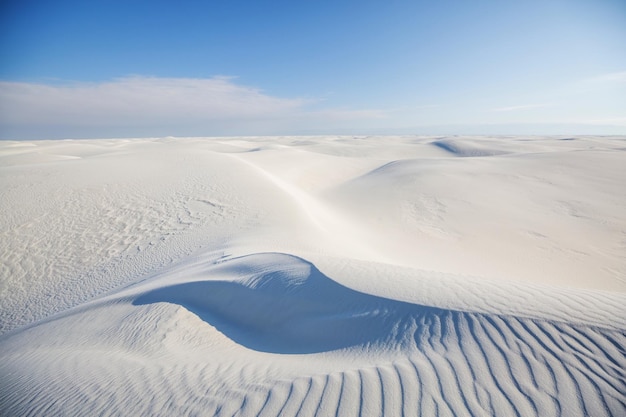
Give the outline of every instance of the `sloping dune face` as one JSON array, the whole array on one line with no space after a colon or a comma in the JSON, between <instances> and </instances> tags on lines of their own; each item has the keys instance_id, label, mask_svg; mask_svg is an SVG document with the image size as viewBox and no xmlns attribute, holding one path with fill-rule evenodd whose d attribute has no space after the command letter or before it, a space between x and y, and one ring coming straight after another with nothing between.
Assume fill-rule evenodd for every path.
<instances>
[{"instance_id":1,"label":"sloping dune face","mask_svg":"<svg viewBox=\"0 0 626 417\"><path fill-rule=\"evenodd\" d=\"M0 415L12 415L421 416L626 416L626 192L626 138L342 137L291 138L287 137L19 142L0 143L1 268L0 273Z\"/></svg>"}]
</instances>

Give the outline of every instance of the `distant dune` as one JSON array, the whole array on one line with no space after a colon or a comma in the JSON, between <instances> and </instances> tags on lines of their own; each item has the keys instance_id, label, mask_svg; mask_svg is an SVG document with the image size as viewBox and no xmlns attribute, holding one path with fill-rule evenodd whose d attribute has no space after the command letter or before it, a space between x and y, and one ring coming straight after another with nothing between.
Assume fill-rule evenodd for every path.
<instances>
[{"instance_id":1,"label":"distant dune","mask_svg":"<svg viewBox=\"0 0 626 417\"><path fill-rule=\"evenodd\" d=\"M27 415L406 416L626 416L626 137L326 137L291 137L190 138L0 142L0 413L9 416Z\"/></svg>"}]
</instances>

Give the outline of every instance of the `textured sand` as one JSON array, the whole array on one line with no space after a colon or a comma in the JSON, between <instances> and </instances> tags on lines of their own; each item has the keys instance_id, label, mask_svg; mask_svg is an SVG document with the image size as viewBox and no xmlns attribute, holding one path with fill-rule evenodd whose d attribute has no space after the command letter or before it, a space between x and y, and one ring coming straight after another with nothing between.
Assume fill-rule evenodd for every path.
<instances>
[{"instance_id":1,"label":"textured sand","mask_svg":"<svg viewBox=\"0 0 626 417\"><path fill-rule=\"evenodd\" d=\"M334 415L613 416L626 414L626 172L626 138L620 137L272 137L0 142L0 415Z\"/></svg>"}]
</instances>

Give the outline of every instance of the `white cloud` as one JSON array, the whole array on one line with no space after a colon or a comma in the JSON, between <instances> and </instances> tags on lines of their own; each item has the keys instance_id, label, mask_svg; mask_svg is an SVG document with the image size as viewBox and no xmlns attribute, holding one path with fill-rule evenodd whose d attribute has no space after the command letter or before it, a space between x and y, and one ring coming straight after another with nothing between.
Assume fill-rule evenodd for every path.
<instances>
[{"instance_id":1,"label":"white cloud","mask_svg":"<svg viewBox=\"0 0 626 417\"><path fill-rule=\"evenodd\" d=\"M308 113L308 117L334 120L347 120L380 119L386 119L389 115L389 111L377 109L363 109L359 110L341 109L329 109L318 111Z\"/></svg>"},{"instance_id":2,"label":"white cloud","mask_svg":"<svg viewBox=\"0 0 626 417\"><path fill-rule=\"evenodd\" d=\"M607 73L595 76L584 80L585 83L594 84L626 84L626 71L617 72Z\"/></svg>"},{"instance_id":3,"label":"white cloud","mask_svg":"<svg viewBox=\"0 0 626 417\"><path fill-rule=\"evenodd\" d=\"M268 134L324 126L329 128L362 122L367 124L387 117L388 111L375 109L320 108L320 100L275 97L255 88L238 84L233 77L215 77L206 79L141 77L137 76L96 83L67 83L55 85L36 83L0 82L0 136L7 138L140 136L246 134Z\"/></svg>"},{"instance_id":4,"label":"white cloud","mask_svg":"<svg viewBox=\"0 0 626 417\"><path fill-rule=\"evenodd\" d=\"M142 77L137 76L96 83L58 83L54 84L7 82L0 82L0 139L33 139L81 137L198 136L288 134L302 132L322 131L330 133L337 132L392 131L404 126L474 124L479 122L504 123L543 123L555 118L572 106L560 100L558 105L546 102L492 108L487 121L483 110L470 108L456 109L433 104L384 108L367 107L363 108L337 107L327 99L308 99L273 96L257 88L240 84L233 77L216 77L204 79ZM598 111L590 112L586 102L566 113L571 117L580 112L579 122L597 126L604 123L623 126L622 119L599 119L603 117L619 116L624 112L616 110L612 100L604 99L605 107L592 107ZM599 78L616 81L626 77L626 72L609 74ZM552 106L549 112L525 111Z\"/></svg>"},{"instance_id":5,"label":"white cloud","mask_svg":"<svg viewBox=\"0 0 626 417\"><path fill-rule=\"evenodd\" d=\"M507 112L514 111L531 109L538 108L549 107L553 105L549 103L541 103L539 104L532 104L520 105L504 107L496 108L492 109L492 111L499 112Z\"/></svg>"},{"instance_id":6,"label":"white cloud","mask_svg":"<svg viewBox=\"0 0 626 417\"><path fill-rule=\"evenodd\" d=\"M604 118L594 119L578 120L579 123L595 125L621 126L626 126L626 117L614 117L612 118Z\"/></svg>"},{"instance_id":7,"label":"white cloud","mask_svg":"<svg viewBox=\"0 0 626 417\"><path fill-rule=\"evenodd\" d=\"M14 124L43 124L80 126L117 125L139 125L149 123L164 124L235 118L252 118L291 112L306 104L305 100L280 98L267 95L257 89L235 84L231 78L217 77L206 79L190 79L130 77L101 83L75 83L63 85L51 85L27 83L0 82L0 122Z\"/></svg>"}]
</instances>

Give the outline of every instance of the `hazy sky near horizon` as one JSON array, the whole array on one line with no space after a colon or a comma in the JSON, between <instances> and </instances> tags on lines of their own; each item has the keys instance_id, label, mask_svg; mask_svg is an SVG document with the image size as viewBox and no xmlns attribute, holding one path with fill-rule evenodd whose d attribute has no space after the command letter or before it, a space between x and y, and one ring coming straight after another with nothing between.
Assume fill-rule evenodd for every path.
<instances>
[{"instance_id":1,"label":"hazy sky near horizon","mask_svg":"<svg viewBox=\"0 0 626 417\"><path fill-rule=\"evenodd\" d=\"M328 1L306 2L282 1L59 1L7 0L0 3L0 138L230 135L332 133L593 133L626 133L626 2L622 0L528 0L516 2L491 0L395 1Z\"/></svg>"}]
</instances>

